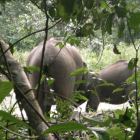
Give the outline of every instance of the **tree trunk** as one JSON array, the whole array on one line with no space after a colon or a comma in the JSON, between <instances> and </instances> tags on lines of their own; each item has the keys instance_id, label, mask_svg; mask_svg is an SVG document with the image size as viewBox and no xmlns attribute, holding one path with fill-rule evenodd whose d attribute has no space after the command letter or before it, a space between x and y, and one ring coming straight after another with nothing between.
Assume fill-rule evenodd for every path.
<instances>
[{"instance_id":1,"label":"tree trunk","mask_svg":"<svg viewBox=\"0 0 140 140\"><path fill-rule=\"evenodd\" d=\"M140 140L140 121L139 121L134 133L131 140Z\"/></svg>"},{"instance_id":2,"label":"tree trunk","mask_svg":"<svg viewBox=\"0 0 140 140\"><path fill-rule=\"evenodd\" d=\"M36 99L35 98L34 94L32 90L30 90L31 88L31 87L26 75L21 66L13 57L10 51L8 51L5 53L5 57L7 62L7 64L6 63L4 57L0 57L0 60L2 63L4 65L8 65L11 76L11 78L13 82L16 86L15 86L18 92L16 92L16 93L18 97L22 97L20 101L27 115L29 122L30 126L35 130L37 135L40 135L44 130L48 129L47 125L44 122L29 104L22 95L21 92L24 93L26 93L28 90L29 92L25 95L28 100L29 100L32 105L43 118L43 115L39 105ZM0 38L0 55L6 50L7 50L7 47L4 41ZM47 134L49 135L44 135L38 138L38 140L51 140L53 139L51 135L52 134ZM1 49L2 47L3 51Z\"/></svg>"}]
</instances>

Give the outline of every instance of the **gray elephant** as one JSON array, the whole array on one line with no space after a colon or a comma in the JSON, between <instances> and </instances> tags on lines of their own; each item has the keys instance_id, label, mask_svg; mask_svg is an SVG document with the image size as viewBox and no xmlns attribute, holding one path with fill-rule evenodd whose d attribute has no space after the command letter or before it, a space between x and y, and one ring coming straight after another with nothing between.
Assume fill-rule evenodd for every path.
<instances>
[{"instance_id":1,"label":"gray elephant","mask_svg":"<svg viewBox=\"0 0 140 140\"><path fill-rule=\"evenodd\" d=\"M55 80L52 86L53 89L55 93L57 93L69 99L72 95L72 91L76 90L78 86L78 84L74 85L72 84L76 81L81 80L82 76L80 75L74 76L70 76L71 73L75 71L79 68L83 67L83 62L81 57L77 49L73 46L71 46L68 44L61 49L61 52L59 46L55 46L58 41L56 39L52 38L46 42L44 59L43 64L44 67L47 66L49 67L50 74ZM41 61L41 57L42 53L43 43L41 43L41 44L33 49L30 53L27 59L27 66L31 66L40 67ZM40 106L43 112L44 114L44 112L48 113L49 110L50 112L51 105L55 104L54 103L53 100L46 98L49 97L50 97L54 98L49 94L46 95L44 92L42 92L39 94L38 101ZM29 80L31 84L32 88L35 88L38 83L39 76L39 72L35 71L31 71L31 72L28 76ZM46 78L42 84L41 83L40 91L51 91L47 85L47 81ZM35 90L35 94L36 96L36 92Z\"/></svg>"},{"instance_id":2,"label":"gray elephant","mask_svg":"<svg viewBox=\"0 0 140 140\"><path fill-rule=\"evenodd\" d=\"M130 91L134 90L135 88L135 86L125 84L124 82L130 77L131 77L134 72L134 68L131 72L128 68L128 65L129 61L127 60L119 60L106 68L98 72L98 74L92 74L90 73L88 74L91 81L87 83L86 87L86 91L85 95L89 100L87 104L87 107L89 107L95 110L96 110L100 102L106 102L112 104L118 104L125 103L128 99L133 97L135 95L129 95ZM101 80L104 79L108 83L112 83L115 85L113 86L101 86L94 88L96 86L105 83ZM125 88L125 90L120 91L113 93L111 92L118 88ZM97 96L89 91L90 90L95 90L95 88L98 95L99 96ZM124 97L125 95L125 99ZM108 99L110 100L107 100Z\"/></svg>"}]
</instances>

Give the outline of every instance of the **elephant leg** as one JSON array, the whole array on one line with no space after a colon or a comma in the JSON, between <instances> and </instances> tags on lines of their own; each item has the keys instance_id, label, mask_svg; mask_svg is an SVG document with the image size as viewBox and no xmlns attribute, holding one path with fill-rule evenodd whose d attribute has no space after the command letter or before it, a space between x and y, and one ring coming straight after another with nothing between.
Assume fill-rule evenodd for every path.
<instances>
[{"instance_id":1,"label":"elephant leg","mask_svg":"<svg viewBox=\"0 0 140 140\"><path fill-rule=\"evenodd\" d=\"M50 117L49 111L51 111L51 106L47 105L44 105L44 115L46 113L47 116Z\"/></svg>"},{"instance_id":2,"label":"elephant leg","mask_svg":"<svg viewBox=\"0 0 140 140\"><path fill-rule=\"evenodd\" d=\"M90 93L88 98L89 100L86 106L86 112L90 112L89 111L90 108L94 110L92 111L97 111L99 103L100 103L99 99L95 94L91 93Z\"/></svg>"}]
</instances>

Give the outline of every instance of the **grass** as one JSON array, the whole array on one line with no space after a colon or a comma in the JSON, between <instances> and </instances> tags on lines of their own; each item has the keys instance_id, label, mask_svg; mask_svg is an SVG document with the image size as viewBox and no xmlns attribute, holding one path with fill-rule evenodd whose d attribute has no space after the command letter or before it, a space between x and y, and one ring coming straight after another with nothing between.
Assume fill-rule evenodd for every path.
<instances>
[{"instance_id":1,"label":"grass","mask_svg":"<svg viewBox=\"0 0 140 140\"><path fill-rule=\"evenodd\" d=\"M136 53L134 47L132 46L124 46L126 45L121 43L119 46L117 46L118 49L121 54L115 54L113 51L113 46L109 45L111 46L105 46L105 48L102 55L101 56L101 52L98 57L96 54L96 52L93 52L89 50L85 49L84 48L79 50L81 55L82 55L84 62L86 62L86 63L88 67L91 71L97 72L103 69L117 61L121 59L131 60L131 59L136 57ZM138 62L139 67L140 66L140 62ZM139 53L140 55L140 52Z\"/></svg>"},{"instance_id":2,"label":"grass","mask_svg":"<svg viewBox=\"0 0 140 140\"><path fill-rule=\"evenodd\" d=\"M14 57L22 66L26 66L26 61L29 54L29 51L24 50L26 51L22 50L24 51L19 51L15 50L13 55Z\"/></svg>"}]
</instances>

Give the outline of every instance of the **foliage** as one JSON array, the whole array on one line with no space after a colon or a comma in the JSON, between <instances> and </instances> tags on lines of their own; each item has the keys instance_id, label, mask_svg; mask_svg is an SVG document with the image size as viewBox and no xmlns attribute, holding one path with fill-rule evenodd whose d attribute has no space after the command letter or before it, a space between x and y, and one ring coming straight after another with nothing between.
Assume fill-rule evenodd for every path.
<instances>
[{"instance_id":1,"label":"foliage","mask_svg":"<svg viewBox=\"0 0 140 140\"><path fill-rule=\"evenodd\" d=\"M139 41L140 8L136 0L135 2L122 0L95 0L57 0L47 1L45 6L43 1L35 0L33 5L29 0L19 1L6 0L2 0L0 3L5 5L1 8L4 14L0 17L0 33L5 41L11 46L18 40L24 36L31 33L46 28L45 24L46 18L45 14L48 14L50 20L49 23L49 27L51 27L60 20L62 21L51 30L48 31L51 36L62 36L66 42L68 42L72 45L76 44L81 46L80 51L91 70L93 71L94 66L98 63L98 60L94 60L95 57L101 58L100 63L98 66L97 71L116 61L120 59L127 59L131 60L129 64L130 71L136 66L138 58L137 57L137 52L138 48L134 45ZM136 126L136 119L139 113L140 112L136 112L137 116L135 116L135 110L131 109L126 109L125 111L119 110L115 110L115 118L107 117L104 121L100 121L95 119L84 119L95 127L95 125L104 126L107 124L114 128L106 128L106 130L96 129L98 128L88 128L97 134L99 139L108 139L113 137L120 139L130 139ZM15 48L20 49L31 49L37 45L43 40L44 32L40 32L22 40L19 44L16 44ZM70 122L70 123L55 125L46 131L46 133L57 131L72 130L87 130L87 128L75 122ZM17 123L22 122L5 112L1 111L1 115L6 119L14 121ZM0 90L6 96L11 89L10 81L7 90L4 87L1 81L1 85ZM62 101L59 100L57 103L59 103L61 108L64 108L59 112L62 114L70 109L63 105ZM122 53L119 55L113 54L113 51L110 51L110 48L119 50ZM137 83L136 83L139 87L139 78L135 78L134 75L129 80L131 82L135 79ZM126 43L130 43L131 42L134 47L134 51L132 51L132 46L128 48ZM82 74L77 71L71 75ZM138 103L136 100L135 107L137 111ZM59 47L63 47L63 43L59 43ZM86 82L88 81L78 81L78 83ZM107 60L108 57L109 55L111 60ZM85 51L81 52L81 47ZM132 52L134 56L129 56ZM84 49L88 46L89 50ZM1 97L1 102L4 97ZM44 11L46 7L47 11ZM82 36L85 39L81 39ZM122 47L125 47L123 51ZM129 132L128 128L131 128ZM48 131L52 129L54 131ZM75 128L72 127L73 124ZM128 35L129 32L130 38ZM22 123L22 125L26 125Z\"/></svg>"}]
</instances>

